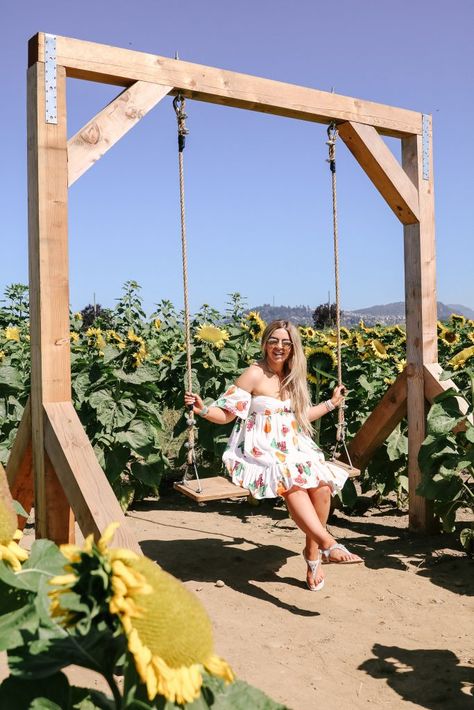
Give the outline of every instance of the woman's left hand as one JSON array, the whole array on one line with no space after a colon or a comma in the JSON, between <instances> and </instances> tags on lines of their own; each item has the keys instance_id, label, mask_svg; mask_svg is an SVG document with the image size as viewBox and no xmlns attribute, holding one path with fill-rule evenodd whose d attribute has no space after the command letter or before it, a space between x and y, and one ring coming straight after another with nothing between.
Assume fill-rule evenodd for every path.
<instances>
[{"instance_id":1,"label":"woman's left hand","mask_svg":"<svg viewBox=\"0 0 474 710\"><path fill-rule=\"evenodd\" d=\"M331 398L331 402L333 403L334 407L338 407L343 401L347 393L346 387L344 385L340 385L334 389L333 394Z\"/></svg>"}]
</instances>

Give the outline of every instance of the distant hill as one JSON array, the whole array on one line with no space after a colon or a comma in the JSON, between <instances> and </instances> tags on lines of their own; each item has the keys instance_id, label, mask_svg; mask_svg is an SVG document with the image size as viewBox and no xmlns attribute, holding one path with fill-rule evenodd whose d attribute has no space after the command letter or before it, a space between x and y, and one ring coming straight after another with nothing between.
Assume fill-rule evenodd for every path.
<instances>
[{"instance_id":1,"label":"distant hill","mask_svg":"<svg viewBox=\"0 0 474 710\"><path fill-rule=\"evenodd\" d=\"M393 303L376 305L354 311L344 311L341 320L344 325L356 325L362 318L367 325L379 323L388 325L405 322L405 302L399 302ZM308 306L272 306L268 303L261 306L256 306L249 310L258 311L262 318L267 322L278 319L289 320L298 325L312 325L312 314L315 309ZM474 310L459 304L444 304L438 301L438 319L443 321L448 319L453 313L463 315L467 318L474 319Z\"/></svg>"}]
</instances>

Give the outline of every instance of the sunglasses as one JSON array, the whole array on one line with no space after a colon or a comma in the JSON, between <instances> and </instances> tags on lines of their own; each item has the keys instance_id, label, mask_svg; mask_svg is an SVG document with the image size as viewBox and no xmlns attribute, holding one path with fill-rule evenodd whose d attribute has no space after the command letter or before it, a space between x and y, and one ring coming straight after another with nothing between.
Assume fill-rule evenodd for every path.
<instances>
[{"instance_id":1,"label":"sunglasses","mask_svg":"<svg viewBox=\"0 0 474 710\"><path fill-rule=\"evenodd\" d=\"M293 344L290 340L284 339L286 340L280 340L276 338L270 337L267 341L267 345L271 347L275 347L279 346L280 347L284 350L289 350L292 348Z\"/></svg>"}]
</instances>

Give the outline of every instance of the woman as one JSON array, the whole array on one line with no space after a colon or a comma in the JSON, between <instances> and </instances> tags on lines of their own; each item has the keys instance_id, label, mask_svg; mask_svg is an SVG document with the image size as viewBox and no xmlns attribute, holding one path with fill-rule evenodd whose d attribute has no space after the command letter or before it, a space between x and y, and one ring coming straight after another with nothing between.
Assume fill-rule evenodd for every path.
<instances>
[{"instance_id":1,"label":"woman","mask_svg":"<svg viewBox=\"0 0 474 710\"><path fill-rule=\"evenodd\" d=\"M351 563L362 562L361 558L352 554L329 534L325 527L329 512L331 494L341 489L347 477L341 468L325 461L321 451L311 438L311 422L333 410L344 400L344 387L336 387L330 400L311 407L306 376L306 362L298 331L289 321L277 320L267 326L262 337L262 359L245 370L231 387L208 408L195 393L186 393L185 402L197 414L216 424L225 424L238 418L223 456L223 461L234 483L248 489L255 498L284 496L293 521L306 534L306 545L302 553L307 564L307 586L312 591L318 591L324 587L324 574L321 568L321 560L338 563Z\"/></svg>"}]
</instances>

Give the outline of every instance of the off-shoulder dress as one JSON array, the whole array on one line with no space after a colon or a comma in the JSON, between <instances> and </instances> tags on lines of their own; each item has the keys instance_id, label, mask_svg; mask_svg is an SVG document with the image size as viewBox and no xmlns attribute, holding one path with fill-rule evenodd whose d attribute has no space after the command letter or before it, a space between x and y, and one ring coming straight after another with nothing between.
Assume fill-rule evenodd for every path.
<instances>
[{"instance_id":1,"label":"off-shoulder dress","mask_svg":"<svg viewBox=\"0 0 474 710\"><path fill-rule=\"evenodd\" d=\"M236 415L237 419L223 455L223 461L233 483L249 490L255 498L267 498L280 496L295 486L306 489L313 488L325 483L329 485L333 494L342 489L347 477L346 473L339 467L325 460L323 452L309 436L303 432L296 419L289 400L283 401L267 395L254 395L234 385L212 404Z\"/></svg>"}]
</instances>

